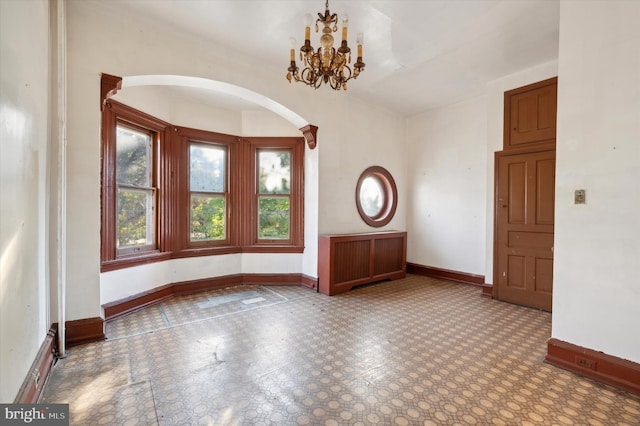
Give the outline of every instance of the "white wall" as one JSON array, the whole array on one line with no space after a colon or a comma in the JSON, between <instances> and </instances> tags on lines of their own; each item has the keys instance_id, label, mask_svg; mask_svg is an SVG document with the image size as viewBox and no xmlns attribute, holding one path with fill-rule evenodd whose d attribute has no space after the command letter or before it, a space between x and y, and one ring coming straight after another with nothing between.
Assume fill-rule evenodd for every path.
<instances>
[{"instance_id":1,"label":"white wall","mask_svg":"<svg viewBox=\"0 0 640 426\"><path fill-rule=\"evenodd\" d=\"M48 193L47 168L49 77L49 5L47 0L35 0L26 2L0 1L0 308L0 403L13 402L49 327L48 273L47 248L49 243L47 220L49 209L47 202Z\"/></svg>"},{"instance_id":2,"label":"white wall","mask_svg":"<svg viewBox=\"0 0 640 426\"><path fill-rule=\"evenodd\" d=\"M154 271L145 276L146 268L129 268L136 282L127 295L110 287L124 272L102 274L102 292L100 287L99 256L100 205L99 200L99 181L100 115L97 100L101 72L122 76L161 74L194 76L231 83L262 94L285 106L319 127L317 149L305 151L305 254L296 255L238 256L226 263L239 267L234 273L263 271L288 273L294 269L313 278L317 276L317 232L354 232L372 230L359 218L355 205L355 187L360 171L373 164L384 166L395 176L399 192L399 201L396 217L385 229L406 230L406 161L405 120L398 115L337 93L320 90L316 91L302 85L289 85L281 69L256 68L250 59L213 43L158 27L155 22L132 16L121 16L109 2L89 1L70 1L68 5L69 111L68 147L69 151L68 222L68 320L100 316L100 303L136 293L138 284L142 287L161 285L178 272L184 280L200 278L198 274L189 272L188 265L169 264L150 267ZM264 117L247 112L239 121L244 135L254 134L265 122ZM225 257L208 260L214 265L224 261ZM275 126L282 130L282 122Z\"/></svg>"},{"instance_id":3,"label":"white wall","mask_svg":"<svg viewBox=\"0 0 640 426\"><path fill-rule=\"evenodd\" d=\"M199 101L181 96L172 88L161 86L135 86L124 88L117 92L113 99L144 112L169 123L179 126L235 135L242 135L242 112L212 106Z\"/></svg>"},{"instance_id":4,"label":"white wall","mask_svg":"<svg viewBox=\"0 0 640 426\"><path fill-rule=\"evenodd\" d=\"M640 363L640 287L638 279L640 260L640 27L640 2L607 1L577 2L565 1L561 3L557 152L555 257L552 336L557 339ZM572 204L575 189L586 189L586 205Z\"/></svg>"},{"instance_id":5,"label":"white wall","mask_svg":"<svg viewBox=\"0 0 640 426\"><path fill-rule=\"evenodd\" d=\"M347 98L341 98L339 103L333 106L327 106L330 110L317 112L326 118L327 126L320 125L318 132L320 164L319 211L319 234L363 232L372 232L378 230L399 230L404 232L407 228L406 219L408 199L407 184L407 162L406 119L382 109ZM356 189L358 178L365 169L373 165L384 167L392 174L398 190L398 206L393 219L386 226L379 228L370 227L360 218L356 206Z\"/></svg>"},{"instance_id":6,"label":"white wall","mask_svg":"<svg viewBox=\"0 0 640 426\"><path fill-rule=\"evenodd\" d=\"M485 250L485 231L486 169L487 99L483 96L478 98L411 117L408 123L410 203L408 218L408 262L434 267L481 275L484 274Z\"/></svg>"},{"instance_id":7,"label":"white wall","mask_svg":"<svg viewBox=\"0 0 640 426\"><path fill-rule=\"evenodd\" d=\"M408 214L408 261L417 264L486 276L485 283L493 283L494 153L503 149L504 92L519 87L557 76L557 61L552 61L488 82L484 96L413 116L408 119L409 175L410 196Z\"/></svg>"}]
</instances>

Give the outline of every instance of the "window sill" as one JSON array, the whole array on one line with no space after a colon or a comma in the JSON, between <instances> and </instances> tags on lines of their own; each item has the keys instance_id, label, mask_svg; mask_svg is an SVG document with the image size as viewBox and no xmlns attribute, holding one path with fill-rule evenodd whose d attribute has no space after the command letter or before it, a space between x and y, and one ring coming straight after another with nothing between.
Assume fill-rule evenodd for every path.
<instances>
[{"instance_id":1,"label":"window sill","mask_svg":"<svg viewBox=\"0 0 640 426\"><path fill-rule=\"evenodd\" d=\"M101 262L101 272L105 272L152 263L171 259L171 253L153 252L155 253L150 253L130 255L111 260Z\"/></svg>"}]
</instances>

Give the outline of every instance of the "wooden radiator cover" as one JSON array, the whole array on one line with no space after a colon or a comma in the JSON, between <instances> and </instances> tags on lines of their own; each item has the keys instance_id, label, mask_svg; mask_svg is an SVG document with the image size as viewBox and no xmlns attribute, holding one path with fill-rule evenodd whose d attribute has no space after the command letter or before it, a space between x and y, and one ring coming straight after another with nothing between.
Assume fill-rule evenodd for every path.
<instances>
[{"instance_id":1,"label":"wooden radiator cover","mask_svg":"<svg viewBox=\"0 0 640 426\"><path fill-rule=\"evenodd\" d=\"M355 286L387 279L397 279L406 277L406 244L407 232L387 231L383 232L331 235L319 235L318 268L319 291L324 294L333 295L348 291Z\"/></svg>"}]
</instances>

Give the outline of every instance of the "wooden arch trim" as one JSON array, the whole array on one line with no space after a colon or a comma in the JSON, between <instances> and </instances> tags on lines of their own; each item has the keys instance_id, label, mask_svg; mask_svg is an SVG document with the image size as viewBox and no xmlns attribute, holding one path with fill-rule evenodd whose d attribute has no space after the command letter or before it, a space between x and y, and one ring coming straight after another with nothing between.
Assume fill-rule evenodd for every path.
<instances>
[{"instance_id":1,"label":"wooden arch trim","mask_svg":"<svg viewBox=\"0 0 640 426\"><path fill-rule=\"evenodd\" d=\"M318 127L311 124L309 124L299 129L303 134L305 138L310 149L314 149L316 146L317 141L316 140L317 131Z\"/></svg>"},{"instance_id":2,"label":"wooden arch trim","mask_svg":"<svg viewBox=\"0 0 640 426\"><path fill-rule=\"evenodd\" d=\"M101 73L100 100L100 110L102 111L108 99L113 96L121 89L122 85L122 77Z\"/></svg>"}]
</instances>

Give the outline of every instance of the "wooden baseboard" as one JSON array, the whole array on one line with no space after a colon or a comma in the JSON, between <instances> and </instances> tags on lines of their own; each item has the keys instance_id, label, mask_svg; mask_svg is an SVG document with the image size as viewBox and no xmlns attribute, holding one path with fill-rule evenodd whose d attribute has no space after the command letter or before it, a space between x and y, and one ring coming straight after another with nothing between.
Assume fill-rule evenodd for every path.
<instances>
[{"instance_id":1,"label":"wooden baseboard","mask_svg":"<svg viewBox=\"0 0 640 426\"><path fill-rule=\"evenodd\" d=\"M24 404L33 404L37 403L39 399L54 362L54 358L57 351L57 325L53 324L45 337L22 385L13 403Z\"/></svg>"},{"instance_id":2,"label":"wooden baseboard","mask_svg":"<svg viewBox=\"0 0 640 426\"><path fill-rule=\"evenodd\" d=\"M485 281L485 277L481 275L477 275L468 273L426 266L412 263L407 263L407 273L441 279L479 286L483 286Z\"/></svg>"},{"instance_id":3,"label":"wooden baseboard","mask_svg":"<svg viewBox=\"0 0 640 426\"><path fill-rule=\"evenodd\" d=\"M269 285L282 285L303 286L313 289L317 289L317 279L300 274L237 274L226 276L179 282L165 285L143 293L138 294L119 300L107 303L103 305L105 320L110 320L178 295L190 294L237 285L254 285L258 284Z\"/></svg>"},{"instance_id":4,"label":"wooden baseboard","mask_svg":"<svg viewBox=\"0 0 640 426\"><path fill-rule=\"evenodd\" d=\"M481 295L485 297L493 298L493 285L484 283L482 286L482 293Z\"/></svg>"},{"instance_id":5,"label":"wooden baseboard","mask_svg":"<svg viewBox=\"0 0 640 426\"><path fill-rule=\"evenodd\" d=\"M104 327L104 320L98 317L69 321L65 322L65 341L67 346L71 346L103 340L106 338Z\"/></svg>"},{"instance_id":6,"label":"wooden baseboard","mask_svg":"<svg viewBox=\"0 0 640 426\"><path fill-rule=\"evenodd\" d=\"M635 393L640 395L640 364L636 363L587 348L582 347L553 338L547 341L548 347L545 362L556 366Z\"/></svg>"},{"instance_id":7,"label":"wooden baseboard","mask_svg":"<svg viewBox=\"0 0 640 426\"><path fill-rule=\"evenodd\" d=\"M302 286L318 291L318 278L316 278L306 275L302 274L301 277L301 282Z\"/></svg>"}]
</instances>

